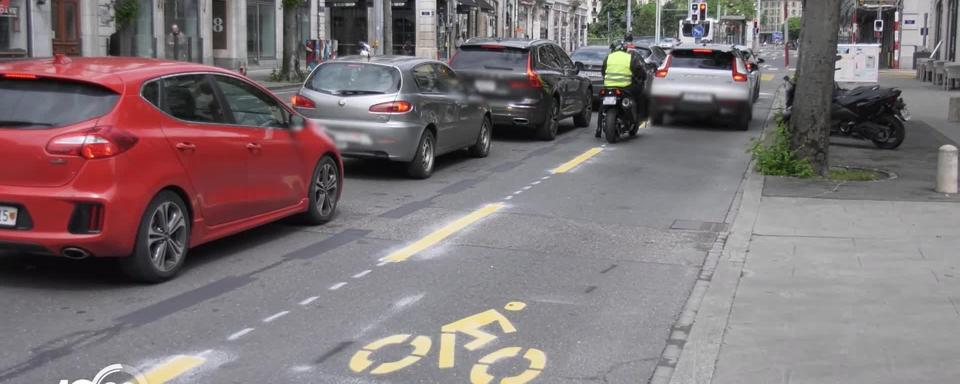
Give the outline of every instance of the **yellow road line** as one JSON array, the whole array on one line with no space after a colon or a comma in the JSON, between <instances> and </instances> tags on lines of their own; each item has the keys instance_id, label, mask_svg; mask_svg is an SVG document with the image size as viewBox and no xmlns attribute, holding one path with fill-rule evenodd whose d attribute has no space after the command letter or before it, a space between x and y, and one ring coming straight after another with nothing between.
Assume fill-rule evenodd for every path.
<instances>
[{"instance_id":1,"label":"yellow road line","mask_svg":"<svg viewBox=\"0 0 960 384\"><path fill-rule=\"evenodd\" d=\"M770 81L774 79L774 75L772 74L762 74L761 77L761 81Z\"/></svg>"},{"instance_id":2,"label":"yellow road line","mask_svg":"<svg viewBox=\"0 0 960 384\"><path fill-rule=\"evenodd\" d=\"M384 262L401 262L405 261L416 254L427 249L466 227L495 212L502 208L504 204L497 203L493 204L489 204L433 232L419 240L381 259Z\"/></svg>"},{"instance_id":3,"label":"yellow road line","mask_svg":"<svg viewBox=\"0 0 960 384\"><path fill-rule=\"evenodd\" d=\"M178 355L162 364L153 368L144 375L146 382L153 384L162 384L174 379L183 374L203 364L206 359L196 356L182 355Z\"/></svg>"},{"instance_id":4,"label":"yellow road line","mask_svg":"<svg viewBox=\"0 0 960 384\"><path fill-rule=\"evenodd\" d=\"M571 170L580 164L591 158L601 152L603 149L599 147L596 147L589 150L569 161L552 170L553 174L565 173Z\"/></svg>"}]
</instances>

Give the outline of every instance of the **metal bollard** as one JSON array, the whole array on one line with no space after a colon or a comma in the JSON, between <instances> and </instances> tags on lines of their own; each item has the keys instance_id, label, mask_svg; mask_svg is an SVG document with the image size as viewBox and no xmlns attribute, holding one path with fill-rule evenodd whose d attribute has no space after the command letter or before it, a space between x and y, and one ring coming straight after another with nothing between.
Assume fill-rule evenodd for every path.
<instances>
[{"instance_id":1,"label":"metal bollard","mask_svg":"<svg viewBox=\"0 0 960 384\"><path fill-rule=\"evenodd\" d=\"M956 194L958 191L958 148L952 145L944 145L939 148L938 164L937 169L936 192L951 194Z\"/></svg>"}]
</instances>

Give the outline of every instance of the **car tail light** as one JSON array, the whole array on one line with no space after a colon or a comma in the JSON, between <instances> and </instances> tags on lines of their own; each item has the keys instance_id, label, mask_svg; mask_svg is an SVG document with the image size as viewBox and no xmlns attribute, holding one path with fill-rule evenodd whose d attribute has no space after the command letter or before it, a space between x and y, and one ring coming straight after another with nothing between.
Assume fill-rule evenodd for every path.
<instances>
[{"instance_id":1,"label":"car tail light","mask_svg":"<svg viewBox=\"0 0 960 384\"><path fill-rule=\"evenodd\" d=\"M391 102L376 104L369 108L369 112L375 113L379 113L400 114L410 112L413 108L412 104L406 101L395 101Z\"/></svg>"},{"instance_id":2,"label":"car tail light","mask_svg":"<svg viewBox=\"0 0 960 384\"><path fill-rule=\"evenodd\" d=\"M299 94L295 94L291 99L291 104L295 107L301 108L312 109L316 108L316 104L308 98Z\"/></svg>"},{"instance_id":3,"label":"car tail light","mask_svg":"<svg viewBox=\"0 0 960 384\"><path fill-rule=\"evenodd\" d=\"M7 73L2 76L5 78L10 79L33 80L38 79L37 75L32 74L22 73Z\"/></svg>"},{"instance_id":4,"label":"car tail light","mask_svg":"<svg viewBox=\"0 0 960 384\"><path fill-rule=\"evenodd\" d=\"M606 89L602 89L599 91L599 95L601 96L605 96L607 91Z\"/></svg>"},{"instance_id":5,"label":"car tail light","mask_svg":"<svg viewBox=\"0 0 960 384\"><path fill-rule=\"evenodd\" d=\"M655 73L655 77L663 78L667 76L669 69L670 66L672 62L672 56L668 56L660 68L657 69Z\"/></svg>"},{"instance_id":6,"label":"car tail light","mask_svg":"<svg viewBox=\"0 0 960 384\"><path fill-rule=\"evenodd\" d=\"M526 81L511 81L510 84L512 88L530 88L537 89L542 87L542 83L538 75L533 71L532 64L532 54L528 54L528 57L526 69L526 74L527 78Z\"/></svg>"},{"instance_id":7,"label":"car tail light","mask_svg":"<svg viewBox=\"0 0 960 384\"><path fill-rule=\"evenodd\" d=\"M732 70L733 76L733 80L737 82L745 82L748 80L748 76L745 74L739 72L737 66L738 63L736 58L733 58Z\"/></svg>"},{"instance_id":8,"label":"car tail light","mask_svg":"<svg viewBox=\"0 0 960 384\"><path fill-rule=\"evenodd\" d=\"M96 127L86 131L55 137L48 143L46 148L49 153L59 155L65 155L82 157L88 159L96 159L107 158L118 155L132 148L139 140L136 136L124 131L110 127Z\"/></svg>"}]
</instances>

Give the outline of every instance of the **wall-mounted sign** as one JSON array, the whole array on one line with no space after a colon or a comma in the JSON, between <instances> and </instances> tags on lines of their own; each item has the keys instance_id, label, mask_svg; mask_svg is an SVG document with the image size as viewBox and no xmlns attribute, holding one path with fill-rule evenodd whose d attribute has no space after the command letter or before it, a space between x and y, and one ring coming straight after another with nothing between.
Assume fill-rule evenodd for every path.
<instances>
[{"instance_id":1,"label":"wall-mounted sign","mask_svg":"<svg viewBox=\"0 0 960 384\"><path fill-rule=\"evenodd\" d=\"M213 0L212 7L212 15L213 49L227 49L227 38L228 34L227 29L227 9L226 0Z\"/></svg>"},{"instance_id":2,"label":"wall-mounted sign","mask_svg":"<svg viewBox=\"0 0 960 384\"><path fill-rule=\"evenodd\" d=\"M420 14L422 16L432 16L433 14L433 12L431 11L421 11Z\"/></svg>"},{"instance_id":3,"label":"wall-mounted sign","mask_svg":"<svg viewBox=\"0 0 960 384\"><path fill-rule=\"evenodd\" d=\"M5 6L0 3L0 17L4 17L15 18L19 17L19 7L15 7Z\"/></svg>"}]
</instances>

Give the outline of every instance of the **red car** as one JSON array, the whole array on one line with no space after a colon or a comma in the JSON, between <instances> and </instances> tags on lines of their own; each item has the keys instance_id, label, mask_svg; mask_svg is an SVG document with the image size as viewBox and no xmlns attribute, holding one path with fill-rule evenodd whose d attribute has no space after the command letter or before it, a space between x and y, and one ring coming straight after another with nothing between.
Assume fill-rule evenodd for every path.
<instances>
[{"instance_id":1,"label":"red car","mask_svg":"<svg viewBox=\"0 0 960 384\"><path fill-rule=\"evenodd\" d=\"M135 58L58 58L0 63L0 249L51 254L72 258L121 257L123 269L136 280L156 283L173 277L183 265L188 248L299 213L309 224L327 223L333 216L341 193L343 176L341 157L332 140L320 129L260 86L232 72L210 66Z\"/></svg>"}]
</instances>

